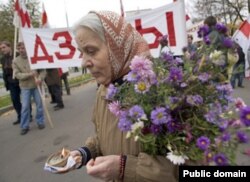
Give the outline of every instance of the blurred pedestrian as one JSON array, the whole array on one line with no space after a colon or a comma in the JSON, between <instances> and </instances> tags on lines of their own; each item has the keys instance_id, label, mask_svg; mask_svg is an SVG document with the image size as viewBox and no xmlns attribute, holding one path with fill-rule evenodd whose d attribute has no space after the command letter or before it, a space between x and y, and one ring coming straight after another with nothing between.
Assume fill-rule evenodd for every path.
<instances>
[{"instance_id":1,"label":"blurred pedestrian","mask_svg":"<svg viewBox=\"0 0 250 182\"><path fill-rule=\"evenodd\" d=\"M3 75L4 84L7 91L10 91L10 93L12 104L17 114L17 120L13 122L13 125L19 124L21 120L21 106L22 108L20 97L21 92L18 79L14 78L13 77L13 67L12 69L13 52L11 47L11 43L7 41L3 41L1 42L0 43L0 48L2 56L0 60L2 65Z\"/></svg>"},{"instance_id":2,"label":"blurred pedestrian","mask_svg":"<svg viewBox=\"0 0 250 182\"><path fill-rule=\"evenodd\" d=\"M26 51L25 46L23 42L19 42L17 46L20 54L17 58L14 59L13 64L13 68L15 75L16 78L19 79L21 90L22 103L21 120L21 135L25 135L29 130L29 126L31 109L30 108L31 100L32 96L34 100L36 105L36 116L35 118L39 129L44 129L45 125L44 120L45 120L43 107L42 100L41 96L39 92L39 86L40 88L45 77L46 72L42 70L31 70L28 60Z\"/></svg>"},{"instance_id":3,"label":"blurred pedestrian","mask_svg":"<svg viewBox=\"0 0 250 182\"><path fill-rule=\"evenodd\" d=\"M67 95L70 95L70 88L68 80L69 72L67 71L68 72L63 72L63 69L59 68L59 74L61 78L62 82L63 80L64 86L66 90ZM63 89L62 90L63 92Z\"/></svg>"},{"instance_id":4,"label":"blurred pedestrian","mask_svg":"<svg viewBox=\"0 0 250 182\"><path fill-rule=\"evenodd\" d=\"M188 37L187 41L188 39L187 43L188 41L187 50L189 53L190 54L191 54L195 52L196 52L197 48L195 44L193 42L193 37L190 33L188 36Z\"/></svg>"},{"instance_id":5,"label":"blurred pedestrian","mask_svg":"<svg viewBox=\"0 0 250 182\"><path fill-rule=\"evenodd\" d=\"M236 85L236 80L238 81L237 83L238 87L243 88L244 88L243 83L243 82L245 75L245 55L242 49L238 44L237 46L238 60L236 64L234 65L233 70L233 71L231 79L231 84L234 89Z\"/></svg>"},{"instance_id":6,"label":"blurred pedestrian","mask_svg":"<svg viewBox=\"0 0 250 182\"><path fill-rule=\"evenodd\" d=\"M45 81L48 87L51 97L51 103L55 103L54 110L64 109L64 105L62 97L62 86L61 79L60 77L58 68L51 68L46 70L47 74L46 75Z\"/></svg>"}]
</instances>

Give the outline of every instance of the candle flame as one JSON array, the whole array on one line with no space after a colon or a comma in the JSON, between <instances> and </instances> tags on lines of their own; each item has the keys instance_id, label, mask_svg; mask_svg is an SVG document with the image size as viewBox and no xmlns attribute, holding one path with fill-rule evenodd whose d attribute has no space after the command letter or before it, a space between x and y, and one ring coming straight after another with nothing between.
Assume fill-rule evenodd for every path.
<instances>
[{"instance_id":1,"label":"candle flame","mask_svg":"<svg viewBox=\"0 0 250 182\"><path fill-rule=\"evenodd\" d=\"M66 157L67 153L65 149L63 147L61 154L61 158L62 158Z\"/></svg>"}]
</instances>

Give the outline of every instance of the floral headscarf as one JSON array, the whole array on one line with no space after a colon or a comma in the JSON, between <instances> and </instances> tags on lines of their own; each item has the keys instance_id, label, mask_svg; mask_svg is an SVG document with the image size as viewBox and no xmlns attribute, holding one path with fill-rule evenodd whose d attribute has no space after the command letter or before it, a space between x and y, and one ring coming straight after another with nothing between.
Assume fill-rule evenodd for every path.
<instances>
[{"instance_id":1,"label":"floral headscarf","mask_svg":"<svg viewBox=\"0 0 250 182\"><path fill-rule=\"evenodd\" d=\"M128 73L129 67L131 61L135 55L143 55L149 58L150 54L149 49L147 42L144 39L130 24L125 21L123 17L113 12L107 11L101 11L97 12L90 12L96 14L100 19L103 26L105 39L109 50L109 54L112 71L112 81L117 79Z\"/></svg>"}]
</instances>

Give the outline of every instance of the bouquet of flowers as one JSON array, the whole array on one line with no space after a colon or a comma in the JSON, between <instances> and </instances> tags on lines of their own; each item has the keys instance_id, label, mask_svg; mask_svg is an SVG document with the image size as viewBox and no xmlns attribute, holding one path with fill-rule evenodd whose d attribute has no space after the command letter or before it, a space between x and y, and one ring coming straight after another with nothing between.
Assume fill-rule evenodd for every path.
<instances>
[{"instance_id":1,"label":"bouquet of flowers","mask_svg":"<svg viewBox=\"0 0 250 182\"><path fill-rule=\"evenodd\" d=\"M199 33L204 39L204 43L201 49L191 55L187 58L174 57L171 51L161 52L160 57L152 60L136 56L132 61L130 67L130 71L124 78L124 83L120 85L110 84L106 98L110 101L109 110L119 118L118 128L123 132L127 132L127 138L134 137L134 140L140 142L143 151L152 155L164 155L175 164L183 164L187 160L197 162L204 165L235 165L235 160L236 148L238 143L246 143L248 139L246 131L250 125L250 107L246 106L242 99L232 97L232 88L228 81L230 68L233 64L234 60L229 58L226 54L232 52L232 45L229 38L224 37L219 49L214 47L209 40L206 27L201 27ZM163 46L167 46L167 37L164 36L161 41ZM218 30L224 31L224 29L218 25Z\"/></svg>"}]
</instances>

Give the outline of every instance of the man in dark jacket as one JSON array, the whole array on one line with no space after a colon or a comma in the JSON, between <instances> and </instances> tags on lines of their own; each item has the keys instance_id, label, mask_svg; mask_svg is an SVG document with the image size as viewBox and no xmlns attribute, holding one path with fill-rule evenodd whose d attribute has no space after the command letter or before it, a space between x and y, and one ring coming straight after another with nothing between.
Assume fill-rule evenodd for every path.
<instances>
[{"instance_id":1,"label":"man in dark jacket","mask_svg":"<svg viewBox=\"0 0 250 182\"><path fill-rule=\"evenodd\" d=\"M17 79L13 78L13 71L12 67L13 53L12 51L10 42L6 41L2 41L1 43L0 41L0 48L1 52L3 55L0 60L2 65L3 74L3 78L6 89L10 91L10 94L13 106L17 114L17 120L14 122L12 123L15 125L20 123L21 115L21 106L20 95L21 91L19 86L19 82Z\"/></svg>"},{"instance_id":2,"label":"man in dark jacket","mask_svg":"<svg viewBox=\"0 0 250 182\"><path fill-rule=\"evenodd\" d=\"M62 88L61 79L59 74L59 70L56 68L52 68L54 69L48 69L46 70L47 72L46 76L45 81L48 87L49 91L51 95L51 103L55 103L56 105L55 107L54 105L54 110L56 110L63 109L64 107L62 96Z\"/></svg>"}]
</instances>

